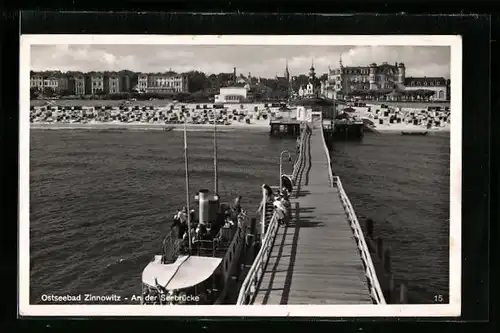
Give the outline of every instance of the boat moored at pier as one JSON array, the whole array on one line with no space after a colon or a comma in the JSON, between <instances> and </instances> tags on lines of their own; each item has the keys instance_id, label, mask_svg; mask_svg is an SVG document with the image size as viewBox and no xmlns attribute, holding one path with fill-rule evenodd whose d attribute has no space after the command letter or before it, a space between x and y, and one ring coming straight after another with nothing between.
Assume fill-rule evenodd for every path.
<instances>
[{"instance_id":1,"label":"boat moored at pier","mask_svg":"<svg viewBox=\"0 0 500 333\"><path fill-rule=\"evenodd\" d=\"M201 190L198 195L200 216L196 229L186 230L182 224L173 226L173 232L167 235L164 241L161 255L155 255L153 259L144 269L142 275L143 290L140 304L222 304L230 287L230 283L233 276L238 274L240 256L244 252L247 218L244 210L237 212L234 207L228 209L227 205L219 205L217 196L212 200L207 199L208 190Z\"/></svg>"},{"instance_id":2,"label":"boat moored at pier","mask_svg":"<svg viewBox=\"0 0 500 333\"><path fill-rule=\"evenodd\" d=\"M247 219L246 212L240 206L241 196L236 197L233 205L221 204L218 196L217 155L217 127L214 121L214 196L209 197L209 191L205 189L200 190L195 198L198 202L198 217L190 207L188 158L187 147L187 117L185 117L184 138L186 197L186 206L175 215L171 229L164 239L161 254L155 255L150 263L144 269L142 273L142 289L141 304L146 305L201 304L222 304L232 285L233 277L239 274L239 260L245 249L245 241L247 230Z\"/></svg>"}]
</instances>

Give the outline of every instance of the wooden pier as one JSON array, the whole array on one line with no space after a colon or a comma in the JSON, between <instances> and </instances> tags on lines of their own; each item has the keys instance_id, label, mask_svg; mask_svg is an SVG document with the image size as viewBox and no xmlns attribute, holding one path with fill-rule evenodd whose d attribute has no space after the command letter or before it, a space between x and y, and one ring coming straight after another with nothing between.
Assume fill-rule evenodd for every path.
<instances>
[{"instance_id":1,"label":"wooden pier","mask_svg":"<svg viewBox=\"0 0 500 333\"><path fill-rule=\"evenodd\" d=\"M356 121L351 121L340 119L332 119L328 120L324 120L324 133L327 144L331 144L333 140L358 140L363 138L364 134L364 124L362 120Z\"/></svg>"},{"instance_id":2,"label":"wooden pier","mask_svg":"<svg viewBox=\"0 0 500 333\"><path fill-rule=\"evenodd\" d=\"M298 137L301 132L301 122L296 120L270 120L270 136L287 136Z\"/></svg>"},{"instance_id":3,"label":"wooden pier","mask_svg":"<svg viewBox=\"0 0 500 333\"><path fill-rule=\"evenodd\" d=\"M369 250L358 222L351 205L343 189L339 178L331 175L330 160L325 144L322 121L308 125L307 130L311 132L302 143L301 148L305 157L305 166L296 180L297 195L290 200L293 208L292 221L287 227L276 227L276 221L272 220L263 239L261 252L254 263L254 269L240 291L239 304L385 304L385 299L372 262Z\"/></svg>"}]
</instances>

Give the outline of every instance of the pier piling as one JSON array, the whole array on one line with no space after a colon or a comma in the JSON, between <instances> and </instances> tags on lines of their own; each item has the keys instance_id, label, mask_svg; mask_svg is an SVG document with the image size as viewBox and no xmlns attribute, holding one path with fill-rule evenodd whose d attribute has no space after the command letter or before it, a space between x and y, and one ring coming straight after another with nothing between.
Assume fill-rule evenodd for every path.
<instances>
[{"instance_id":1,"label":"pier piling","mask_svg":"<svg viewBox=\"0 0 500 333\"><path fill-rule=\"evenodd\" d=\"M407 304L408 302L408 292L407 287L403 282L400 286L399 301L400 304Z\"/></svg>"},{"instance_id":2,"label":"pier piling","mask_svg":"<svg viewBox=\"0 0 500 333\"><path fill-rule=\"evenodd\" d=\"M374 223L372 219L367 219L366 224L368 238L373 239L373 235L374 227L373 223Z\"/></svg>"},{"instance_id":3,"label":"pier piling","mask_svg":"<svg viewBox=\"0 0 500 333\"><path fill-rule=\"evenodd\" d=\"M383 261L385 270L390 273L392 272L391 261L391 249L389 246L384 252Z\"/></svg>"},{"instance_id":4,"label":"pier piling","mask_svg":"<svg viewBox=\"0 0 500 333\"><path fill-rule=\"evenodd\" d=\"M382 261L383 257L382 258L383 251L383 239L381 237L377 237L377 254L380 260L381 259Z\"/></svg>"},{"instance_id":5,"label":"pier piling","mask_svg":"<svg viewBox=\"0 0 500 333\"><path fill-rule=\"evenodd\" d=\"M366 234L366 242L369 249L373 256L372 256L375 268L380 281L381 286L386 297L388 303L393 304L408 304L408 288L406 284L402 284L400 285L393 271L392 262L392 250L390 246L384 245L384 241L382 237L374 235L374 223L373 219L369 218L365 220Z\"/></svg>"},{"instance_id":6,"label":"pier piling","mask_svg":"<svg viewBox=\"0 0 500 333\"><path fill-rule=\"evenodd\" d=\"M387 299L390 303L394 303L395 289L395 285L394 274L390 273L389 276L388 280L389 280L388 284L387 295Z\"/></svg>"}]
</instances>

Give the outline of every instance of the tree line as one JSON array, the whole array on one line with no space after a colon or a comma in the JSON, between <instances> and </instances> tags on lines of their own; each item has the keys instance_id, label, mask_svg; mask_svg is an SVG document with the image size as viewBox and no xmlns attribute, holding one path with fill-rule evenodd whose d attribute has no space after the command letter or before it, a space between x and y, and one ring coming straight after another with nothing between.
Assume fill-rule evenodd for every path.
<instances>
[{"instance_id":1,"label":"tree line","mask_svg":"<svg viewBox=\"0 0 500 333\"><path fill-rule=\"evenodd\" d=\"M220 88L233 85L237 85L240 79L245 79L243 85L250 84L250 89L251 95L253 100L270 99L281 99L289 97L291 93L298 92L301 86L305 86L309 81L309 77L303 74L293 77L288 83L283 77L279 78L246 77L241 74L235 78L233 73L221 73L208 75L201 71L194 70L189 72L179 73L170 70L168 73L174 75L179 74L187 77L188 83L188 89L187 93L178 93L164 94L125 92L118 94L107 94L103 92L97 92L93 98L120 99L125 97L138 99L151 98L164 98L177 97L178 100L188 99L199 100L206 100L212 98L219 93ZM116 71L118 72L109 71L84 73L79 71L70 71L66 72L56 71L35 72L45 77L52 77L59 78L65 76L69 76L101 73L104 75L113 75L126 76L130 77L132 83L132 87L137 84L138 73L127 70ZM41 95L45 97L70 96L75 94L67 89L54 89L50 87L46 87L41 90L33 87L30 91L31 98L36 98ZM327 74L323 74L320 78L316 79L315 85L319 85L321 80L327 80ZM30 74L34 75L33 70Z\"/></svg>"}]
</instances>

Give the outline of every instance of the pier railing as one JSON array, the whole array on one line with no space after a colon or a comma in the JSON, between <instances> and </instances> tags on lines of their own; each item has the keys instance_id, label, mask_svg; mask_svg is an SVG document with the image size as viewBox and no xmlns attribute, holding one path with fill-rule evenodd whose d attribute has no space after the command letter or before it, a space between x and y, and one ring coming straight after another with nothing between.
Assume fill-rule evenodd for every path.
<instances>
[{"instance_id":1,"label":"pier railing","mask_svg":"<svg viewBox=\"0 0 500 333\"><path fill-rule=\"evenodd\" d=\"M326 143L323 131L321 127L321 132L324 150L327 157L329 178L331 187L337 187L339 192L342 204L345 210L359 250L365 271L365 275L368 281L369 287L370 295L374 303L379 304L386 304L385 298L373 264L369 248L366 243L363 232L353 207L343 187L339 177L333 175L330 153ZM321 118L321 125L323 125L323 121Z\"/></svg>"},{"instance_id":2,"label":"pier railing","mask_svg":"<svg viewBox=\"0 0 500 333\"><path fill-rule=\"evenodd\" d=\"M261 280L271 252L276 234L279 227L278 222L278 216L276 212L274 212L264 237L261 244L261 247L240 289L236 305L244 305L251 304L256 294L257 288Z\"/></svg>"},{"instance_id":3,"label":"pier railing","mask_svg":"<svg viewBox=\"0 0 500 333\"><path fill-rule=\"evenodd\" d=\"M380 285L372 260L370 252L365 240L364 235L357 217L350 201L346 193L345 192L339 177L335 176L333 178L334 182L334 186L338 188L341 200L348 217L348 219L356 241L359 252L360 250L361 257L365 271L365 275L368 281L371 297L375 304L386 304L385 298Z\"/></svg>"},{"instance_id":4,"label":"pier railing","mask_svg":"<svg viewBox=\"0 0 500 333\"><path fill-rule=\"evenodd\" d=\"M331 161L330 152L327 146L325 136L324 138L323 119L322 114L320 120L321 128L321 134L323 146L327 158L328 166L328 172L330 184L331 187L334 187L334 181L332 169L332 165Z\"/></svg>"},{"instance_id":5,"label":"pier railing","mask_svg":"<svg viewBox=\"0 0 500 333\"><path fill-rule=\"evenodd\" d=\"M253 263L244 281L241 286L236 305L245 305L252 304L269 259L274 243L275 238L279 227L277 214L274 210L271 219L267 226L265 226L265 233L261 243L261 247L253 262ZM304 167L305 159L305 153L304 144L307 137L310 133L309 127L305 126L301 135L299 153L295 162L292 176L292 180L297 187L295 191L299 191L298 186L301 186L296 181L301 169ZM267 199L266 195L266 191L263 191L263 211L261 215L262 221L265 225L266 216L265 205Z\"/></svg>"},{"instance_id":6,"label":"pier railing","mask_svg":"<svg viewBox=\"0 0 500 333\"><path fill-rule=\"evenodd\" d=\"M304 153L305 155L304 143L307 135L309 135L309 129L305 123L301 134L300 141L299 152L296 160L294 166L292 176L292 180L294 183L294 185L299 185L296 182L297 178L305 160L305 158ZM298 187L297 190L298 192Z\"/></svg>"},{"instance_id":7,"label":"pier railing","mask_svg":"<svg viewBox=\"0 0 500 333\"><path fill-rule=\"evenodd\" d=\"M310 130L304 123L304 129L301 134L300 139L299 151L296 159L294 165L291 177L292 182L295 187L296 194L298 195L300 188L300 183L297 183L297 179L299 174L303 167L305 162L305 153L304 144L307 136L310 135ZM263 238L266 231L269 218L266 204L268 201L267 193L265 189L262 189L261 213L260 220L262 228L261 231ZM277 189L279 192L279 186L275 187L271 186L272 190Z\"/></svg>"}]
</instances>

